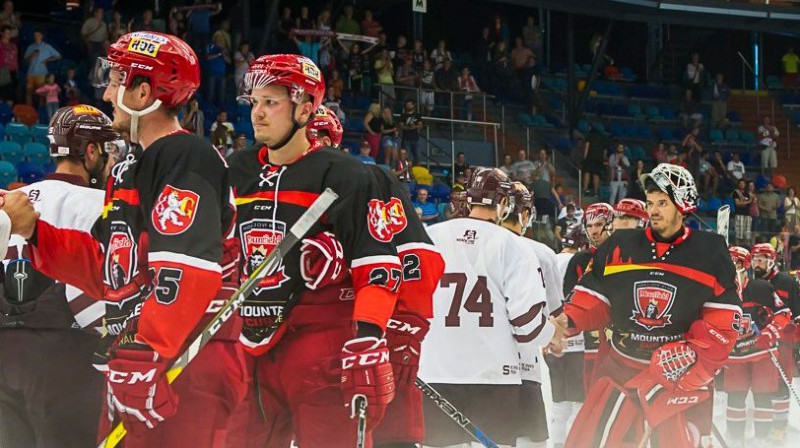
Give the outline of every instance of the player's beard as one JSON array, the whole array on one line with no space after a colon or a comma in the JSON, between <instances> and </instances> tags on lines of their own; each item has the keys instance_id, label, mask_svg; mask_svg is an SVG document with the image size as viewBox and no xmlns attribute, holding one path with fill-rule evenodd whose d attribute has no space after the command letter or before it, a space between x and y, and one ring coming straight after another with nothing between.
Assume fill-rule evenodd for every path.
<instances>
[{"instance_id":1,"label":"player's beard","mask_svg":"<svg viewBox=\"0 0 800 448\"><path fill-rule=\"evenodd\" d=\"M754 273L756 277L761 278L765 277L767 273L768 272L764 269L756 267L755 269L754 267Z\"/></svg>"}]
</instances>

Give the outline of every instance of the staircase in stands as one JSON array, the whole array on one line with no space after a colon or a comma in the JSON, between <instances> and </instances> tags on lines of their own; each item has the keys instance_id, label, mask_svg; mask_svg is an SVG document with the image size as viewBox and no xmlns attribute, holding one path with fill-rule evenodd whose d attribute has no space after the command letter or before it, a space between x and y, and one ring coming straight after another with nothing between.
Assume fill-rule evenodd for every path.
<instances>
[{"instance_id":1,"label":"staircase in stands","mask_svg":"<svg viewBox=\"0 0 800 448\"><path fill-rule=\"evenodd\" d=\"M796 163L800 158L800 128L793 124L783 108L773 96L764 92L758 93L751 91L734 91L729 101L728 109L739 112L743 120L742 129L755 132L762 121L764 116L768 115L773 117L772 121L777 127L780 133L778 140L778 167L776 172L786 177L788 185L800 186L800 163Z\"/></svg>"}]
</instances>

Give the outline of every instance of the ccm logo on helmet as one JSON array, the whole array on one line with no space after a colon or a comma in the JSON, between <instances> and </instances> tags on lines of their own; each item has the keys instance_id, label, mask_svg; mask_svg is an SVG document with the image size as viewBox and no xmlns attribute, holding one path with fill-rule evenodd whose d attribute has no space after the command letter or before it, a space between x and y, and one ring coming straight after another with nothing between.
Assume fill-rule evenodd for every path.
<instances>
[{"instance_id":1,"label":"ccm logo on helmet","mask_svg":"<svg viewBox=\"0 0 800 448\"><path fill-rule=\"evenodd\" d=\"M385 363L389 362L389 355L388 351L381 352L365 353L346 357L342 359L342 369L349 369L356 365L361 366L368 366L375 365L379 363Z\"/></svg>"},{"instance_id":2,"label":"ccm logo on helmet","mask_svg":"<svg viewBox=\"0 0 800 448\"><path fill-rule=\"evenodd\" d=\"M412 334L417 334L421 329L420 327L416 327L409 324L409 323L393 319L389 319L386 326L389 328L396 330L400 332L406 332Z\"/></svg>"},{"instance_id":3,"label":"ccm logo on helmet","mask_svg":"<svg viewBox=\"0 0 800 448\"><path fill-rule=\"evenodd\" d=\"M134 385L138 382L153 382L156 371L156 367L146 372L129 372L110 371L108 377L110 382L114 383Z\"/></svg>"},{"instance_id":4,"label":"ccm logo on helmet","mask_svg":"<svg viewBox=\"0 0 800 448\"><path fill-rule=\"evenodd\" d=\"M153 69L153 67L142 64L136 63L132 63L130 64L132 68L136 68L148 71L152 71Z\"/></svg>"}]
</instances>

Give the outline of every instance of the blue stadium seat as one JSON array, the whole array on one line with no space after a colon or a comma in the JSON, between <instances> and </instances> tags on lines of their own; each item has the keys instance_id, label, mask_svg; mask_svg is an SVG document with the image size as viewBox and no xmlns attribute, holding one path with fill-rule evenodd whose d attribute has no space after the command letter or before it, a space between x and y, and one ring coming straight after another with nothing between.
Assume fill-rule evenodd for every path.
<instances>
[{"instance_id":1,"label":"blue stadium seat","mask_svg":"<svg viewBox=\"0 0 800 448\"><path fill-rule=\"evenodd\" d=\"M31 128L30 132L32 137L34 141L40 143L44 145L49 145L49 140L47 136L48 134L48 125L36 124Z\"/></svg>"},{"instance_id":2,"label":"blue stadium seat","mask_svg":"<svg viewBox=\"0 0 800 448\"><path fill-rule=\"evenodd\" d=\"M734 126L741 126L743 121L741 115L736 111L729 111L727 115L727 118L730 124Z\"/></svg>"},{"instance_id":3,"label":"blue stadium seat","mask_svg":"<svg viewBox=\"0 0 800 448\"><path fill-rule=\"evenodd\" d=\"M658 131L658 135L659 139L666 141L672 140L673 138L673 133L671 129L667 128L660 128Z\"/></svg>"},{"instance_id":4,"label":"blue stadium seat","mask_svg":"<svg viewBox=\"0 0 800 448\"><path fill-rule=\"evenodd\" d=\"M741 131L740 133L741 141L747 145L754 145L756 144L756 140L755 133L750 131Z\"/></svg>"},{"instance_id":5,"label":"blue stadium seat","mask_svg":"<svg viewBox=\"0 0 800 448\"><path fill-rule=\"evenodd\" d=\"M722 203L720 199L715 197L711 197L708 201L708 205L707 206L709 211L714 211L718 209L722 206Z\"/></svg>"},{"instance_id":6,"label":"blue stadium seat","mask_svg":"<svg viewBox=\"0 0 800 448\"><path fill-rule=\"evenodd\" d=\"M638 135L638 130L637 126L632 124L627 124L624 129L624 133L625 137L632 138L636 138Z\"/></svg>"},{"instance_id":7,"label":"blue stadium seat","mask_svg":"<svg viewBox=\"0 0 800 448\"><path fill-rule=\"evenodd\" d=\"M17 170L19 177L20 181L29 184L40 181L44 178L45 173L40 164L26 162L22 162L17 165Z\"/></svg>"},{"instance_id":8,"label":"blue stadium seat","mask_svg":"<svg viewBox=\"0 0 800 448\"><path fill-rule=\"evenodd\" d=\"M734 213L735 205L734 201L732 197L727 197L723 199L722 204L725 205L729 205L731 210L731 213Z\"/></svg>"},{"instance_id":9,"label":"blue stadium seat","mask_svg":"<svg viewBox=\"0 0 800 448\"><path fill-rule=\"evenodd\" d=\"M669 120L674 120L678 118L674 108L667 106L666 106L661 109L661 114L664 119Z\"/></svg>"},{"instance_id":10,"label":"blue stadium seat","mask_svg":"<svg viewBox=\"0 0 800 448\"><path fill-rule=\"evenodd\" d=\"M751 153L746 151L744 151L740 153L740 161L746 166L752 165L753 157Z\"/></svg>"},{"instance_id":11,"label":"blue stadium seat","mask_svg":"<svg viewBox=\"0 0 800 448\"><path fill-rule=\"evenodd\" d=\"M616 138L623 136L624 132L624 127L619 123L611 123L609 130L609 131L611 135L612 136Z\"/></svg>"},{"instance_id":12,"label":"blue stadium seat","mask_svg":"<svg viewBox=\"0 0 800 448\"><path fill-rule=\"evenodd\" d=\"M599 132L604 133L606 132L605 126L600 122L592 122L591 125L595 130Z\"/></svg>"},{"instance_id":13,"label":"blue stadium seat","mask_svg":"<svg viewBox=\"0 0 800 448\"><path fill-rule=\"evenodd\" d=\"M643 119L646 117L645 116L641 108L638 104L629 104L628 107L628 115L636 119Z\"/></svg>"},{"instance_id":14,"label":"blue stadium seat","mask_svg":"<svg viewBox=\"0 0 800 448\"><path fill-rule=\"evenodd\" d=\"M644 160L647 158L645 150L640 146L634 146L631 150L631 155L632 159L637 160Z\"/></svg>"},{"instance_id":15,"label":"blue stadium seat","mask_svg":"<svg viewBox=\"0 0 800 448\"><path fill-rule=\"evenodd\" d=\"M13 112L11 108L8 104L4 102L0 102L0 122L4 125L8 124L13 118Z\"/></svg>"},{"instance_id":16,"label":"blue stadium seat","mask_svg":"<svg viewBox=\"0 0 800 448\"><path fill-rule=\"evenodd\" d=\"M23 156L27 161L43 167L50 162L50 156L48 148L43 144L36 142L32 142L26 144L23 148Z\"/></svg>"},{"instance_id":17,"label":"blue stadium seat","mask_svg":"<svg viewBox=\"0 0 800 448\"><path fill-rule=\"evenodd\" d=\"M725 132L725 141L732 144L739 144L741 143L741 139L738 131L734 129L727 129Z\"/></svg>"},{"instance_id":18,"label":"blue stadium seat","mask_svg":"<svg viewBox=\"0 0 800 448\"><path fill-rule=\"evenodd\" d=\"M761 190L765 188L768 183L770 183L770 179L766 176L764 175L760 175L756 178L755 183L755 185L757 190Z\"/></svg>"},{"instance_id":19,"label":"blue stadium seat","mask_svg":"<svg viewBox=\"0 0 800 448\"><path fill-rule=\"evenodd\" d=\"M6 161L15 164L23 160L23 156L22 149L21 145L15 142L9 141L0 142L0 160Z\"/></svg>"},{"instance_id":20,"label":"blue stadium seat","mask_svg":"<svg viewBox=\"0 0 800 448\"><path fill-rule=\"evenodd\" d=\"M30 141L30 132L29 127L22 123L13 122L7 124L5 130L6 134L10 140L22 145Z\"/></svg>"},{"instance_id":21,"label":"blue stadium seat","mask_svg":"<svg viewBox=\"0 0 800 448\"><path fill-rule=\"evenodd\" d=\"M0 188L7 189L8 184L12 182L16 182L18 179L16 170L15 165L11 163L6 161L0 161Z\"/></svg>"},{"instance_id":22,"label":"blue stadium seat","mask_svg":"<svg viewBox=\"0 0 800 448\"><path fill-rule=\"evenodd\" d=\"M581 133L586 134L590 131L590 126L587 120L580 120L578 124L577 128Z\"/></svg>"},{"instance_id":23,"label":"blue stadium seat","mask_svg":"<svg viewBox=\"0 0 800 448\"><path fill-rule=\"evenodd\" d=\"M663 118L657 106L648 106L646 109L646 115L648 119L653 120L662 120Z\"/></svg>"},{"instance_id":24,"label":"blue stadium seat","mask_svg":"<svg viewBox=\"0 0 800 448\"><path fill-rule=\"evenodd\" d=\"M533 118L530 114L524 113L519 115L520 120L525 126L530 127L534 126L534 122Z\"/></svg>"},{"instance_id":25,"label":"blue stadium seat","mask_svg":"<svg viewBox=\"0 0 800 448\"><path fill-rule=\"evenodd\" d=\"M723 132L717 129L712 129L710 132L710 137L712 144L720 144L724 142L724 137Z\"/></svg>"},{"instance_id":26,"label":"blue stadium seat","mask_svg":"<svg viewBox=\"0 0 800 448\"><path fill-rule=\"evenodd\" d=\"M651 139L653 136L651 128L648 126L639 126L637 130L637 133L640 138L647 139Z\"/></svg>"}]
</instances>

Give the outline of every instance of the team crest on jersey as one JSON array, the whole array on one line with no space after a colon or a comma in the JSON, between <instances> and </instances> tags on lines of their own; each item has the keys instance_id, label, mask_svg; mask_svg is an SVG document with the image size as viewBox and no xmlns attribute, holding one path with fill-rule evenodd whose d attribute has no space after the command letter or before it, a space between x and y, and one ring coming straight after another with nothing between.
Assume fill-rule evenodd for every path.
<instances>
[{"instance_id":1,"label":"team crest on jersey","mask_svg":"<svg viewBox=\"0 0 800 448\"><path fill-rule=\"evenodd\" d=\"M382 242L390 242L395 235L403 231L407 225L407 218L401 200L396 197L392 197L390 201L386 203L378 199L373 199L369 201L368 208L368 229L373 238Z\"/></svg>"},{"instance_id":2,"label":"team crest on jersey","mask_svg":"<svg viewBox=\"0 0 800 448\"><path fill-rule=\"evenodd\" d=\"M733 329L737 331L740 338L744 338L753 335L755 331L754 324L752 317L749 313L744 313L739 316L738 312L734 318L733 325Z\"/></svg>"},{"instance_id":3,"label":"team crest on jersey","mask_svg":"<svg viewBox=\"0 0 800 448\"><path fill-rule=\"evenodd\" d=\"M475 230L469 229L464 232L463 236L456 238L456 241L461 242L467 244L474 245L477 238L477 231Z\"/></svg>"},{"instance_id":4,"label":"team crest on jersey","mask_svg":"<svg viewBox=\"0 0 800 448\"><path fill-rule=\"evenodd\" d=\"M633 313L630 319L646 329L651 330L665 327L672 324L670 311L673 305L677 289L675 286L659 281L648 280L634 283L634 306Z\"/></svg>"},{"instance_id":5,"label":"team crest on jersey","mask_svg":"<svg viewBox=\"0 0 800 448\"><path fill-rule=\"evenodd\" d=\"M279 221L257 219L241 224L240 229L242 249L245 256L242 280L246 279L265 259L268 254L283 240L286 232L286 223ZM282 263L273 273L260 280L254 292L258 294L263 290L277 288L290 279L285 273L284 265Z\"/></svg>"},{"instance_id":6,"label":"team crest on jersey","mask_svg":"<svg viewBox=\"0 0 800 448\"><path fill-rule=\"evenodd\" d=\"M198 194L192 191L178 189L168 184L162 191L155 203L152 213L152 223L158 232L167 235L175 235L180 234L187 230L193 223L200 198Z\"/></svg>"},{"instance_id":7,"label":"team crest on jersey","mask_svg":"<svg viewBox=\"0 0 800 448\"><path fill-rule=\"evenodd\" d=\"M126 285L132 281L132 278L137 269L137 257L136 246L129 227L123 222L115 221L111 223L111 234L106 252L105 277L112 289L116 290Z\"/></svg>"}]
</instances>

